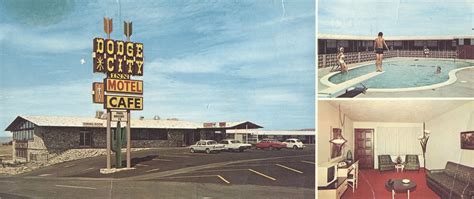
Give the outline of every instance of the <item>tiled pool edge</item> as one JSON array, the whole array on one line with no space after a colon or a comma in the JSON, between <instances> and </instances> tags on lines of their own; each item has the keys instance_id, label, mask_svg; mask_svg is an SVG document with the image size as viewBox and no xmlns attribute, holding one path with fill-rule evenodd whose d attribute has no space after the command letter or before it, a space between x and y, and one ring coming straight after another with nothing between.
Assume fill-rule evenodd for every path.
<instances>
[{"instance_id":1,"label":"tiled pool edge","mask_svg":"<svg viewBox=\"0 0 474 199\"><path fill-rule=\"evenodd\" d=\"M427 86L416 87L406 88L386 89L370 89L372 88L367 89L367 92L401 92L414 91L429 90L438 88L450 85L456 82L457 80L457 78L456 73L462 70L469 69L474 69L474 65L472 66L471 66L455 69L450 71L448 75L449 75L449 79L447 81L436 84L431 85Z\"/></svg>"},{"instance_id":2,"label":"tiled pool edge","mask_svg":"<svg viewBox=\"0 0 474 199\"><path fill-rule=\"evenodd\" d=\"M452 70L448 73L449 78L447 81L436 84L425 86L418 87L402 88L380 89L371 88L367 89L367 92L398 92L417 91L434 89L446 86L454 83L458 80L455 74L459 71L466 69L474 69L474 65L470 66L469 66ZM339 71L335 71L337 72L331 72L320 79L320 82L324 85L330 87L336 86L338 84L335 84L329 81L329 78L341 72ZM349 71L355 69L361 67L373 64L374 63L366 63L350 68ZM453 59L437 58L413 58L416 59L428 59L447 60L451 60ZM458 60L462 61L466 61L472 63L473 60L457 59ZM388 62L397 61L398 58L393 59L395 60L389 60L384 63Z\"/></svg>"}]
</instances>

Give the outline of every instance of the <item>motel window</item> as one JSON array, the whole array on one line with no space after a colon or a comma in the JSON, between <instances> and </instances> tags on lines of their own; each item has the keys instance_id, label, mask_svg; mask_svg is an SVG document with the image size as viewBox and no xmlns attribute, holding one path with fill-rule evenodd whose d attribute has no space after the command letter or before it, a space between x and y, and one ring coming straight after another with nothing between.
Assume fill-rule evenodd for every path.
<instances>
[{"instance_id":1,"label":"motel window","mask_svg":"<svg viewBox=\"0 0 474 199\"><path fill-rule=\"evenodd\" d=\"M337 47L337 43L336 40L327 40L327 48L336 48Z\"/></svg>"},{"instance_id":2,"label":"motel window","mask_svg":"<svg viewBox=\"0 0 474 199\"><path fill-rule=\"evenodd\" d=\"M393 44L395 47L402 47L402 41L394 41Z\"/></svg>"},{"instance_id":3,"label":"motel window","mask_svg":"<svg viewBox=\"0 0 474 199\"><path fill-rule=\"evenodd\" d=\"M425 41L414 41L414 46L417 47L421 47L425 46Z\"/></svg>"},{"instance_id":4,"label":"motel window","mask_svg":"<svg viewBox=\"0 0 474 199\"><path fill-rule=\"evenodd\" d=\"M143 130L136 130L132 131L131 138L131 140L168 140L168 131L163 129L164 130L151 130L147 129Z\"/></svg>"},{"instance_id":5,"label":"motel window","mask_svg":"<svg viewBox=\"0 0 474 199\"><path fill-rule=\"evenodd\" d=\"M30 129L34 128L34 124L28 121L25 122L21 124L16 128L20 129Z\"/></svg>"},{"instance_id":6,"label":"motel window","mask_svg":"<svg viewBox=\"0 0 474 199\"><path fill-rule=\"evenodd\" d=\"M362 44L364 47L373 47L373 42L371 41L363 41Z\"/></svg>"},{"instance_id":7,"label":"motel window","mask_svg":"<svg viewBox=\"0 0 474 199\"><path fill-rule=\"evenodd\" d=\"M168 140L168 132L163 130L163 131L154 132L150 132L150 139L153 140Z\"/></svg>"},{"instance_id":8,"label":"motel window","mask_svg":"<svg viewBox=\"0 0 474 199\"><path fill-rule=\"evenodd\" d=\"M471 45L472 43L471 44L471 39L464 39L464 45Z\"/></svg>"},{"instance_id":9,"label":"motel window","mask_svg":"<svg viewBox=\"0 0 474 199\"><path fill-rule=\"evenodd\" d=\"M458 39L459 43L459 45L464 45L464 39Z\"/></svg>"},{"instance_id":10,"label":"motel window","mask_svg":"<svg viewBox=\"0 0 474 199\"><path fill-rule=\"evenodd\" d=\"M149 134L148 136L148 132L139 132L138 135L138 139L141 140L148 140Z\"/></svg>"},{"instance_id":11,"label":"motel window","mask_svg":"<svg viewBox=\"0 0 474 199\"><path fill-rule=\"evenodd\" d=\"M349 41L345 40L343 41L339 41L338 43L339 47L345 47L345 48L349 47Z\"/></svg>"},{"instance_id":12,"label":"motel window","mask_svg":"<svg viewBox=\"0 0 474 199\"><path fill-rule=\"evenodd\" d=\"M34 132L34 124L28 121L27 121L18 125L15 131L13 131L13 139L18 141L22 141L33 140Z\"/></svg>"},{"instance_id":13,"label":"motel window","mask_svg":"<svg viewBox=\"0 0 474 199\"><path fill-rule=\"evenodd\" d=\"M17 149L16 152L16 156L22 158L27 158L27 150L23 149Z\"/></svg>"},{"instance_id":14,"label":"motel window","mask_svg":"<svg viewBox=\"0 0 474 199\"><path fill-rule=\"evenodd\" d=\"M16 131L13 132L13 139L19 141L33 140L34 132L33 128L28 130L24 130Z\"/></svg>"},{"instance_id":15,"label":"motel window","mask_svg":"<svg viewBox=\"0 0 474 199\"><path fill-rule=\"evenodd\" d=\"M91 146L92 136L91 138L91 134L90 132L82 131L84 132L80 132L79 146L83 146L83 147L87 146Z\"/></svg>"},{"instance_id":16,"label":"motel window","mask_svg":"<svg viewBox=\"0 0 474 199\"><path fill-rule=\"evenodd\" d=\"M438 45L438 41L428 41L427 44L428 47L437 47Z\"/></svg>"}]
</instances>

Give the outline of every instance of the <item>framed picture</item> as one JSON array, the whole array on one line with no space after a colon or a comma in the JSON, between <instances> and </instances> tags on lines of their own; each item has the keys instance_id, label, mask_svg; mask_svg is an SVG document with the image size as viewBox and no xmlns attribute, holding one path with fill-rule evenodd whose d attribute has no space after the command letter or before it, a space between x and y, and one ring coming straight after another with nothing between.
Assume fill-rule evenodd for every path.
<instances>
[{"instance_id":1,"label":"framed picture","mask_svg":"<svg viewBox=\"0 0 474 199\"><path fill-rule=\"evenodd\" d=\"M474 131L468 131L466 132L461 132L460 135L461 149L469 149L474 150Z\"/></svg>"}]
</instances>

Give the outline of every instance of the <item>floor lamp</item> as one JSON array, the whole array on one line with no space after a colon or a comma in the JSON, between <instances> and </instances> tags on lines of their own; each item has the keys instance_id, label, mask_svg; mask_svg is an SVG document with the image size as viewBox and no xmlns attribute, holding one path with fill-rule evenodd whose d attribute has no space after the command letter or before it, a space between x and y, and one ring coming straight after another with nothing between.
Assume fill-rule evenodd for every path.
<instances>
[{"instance_id":1,"label":"floor lamp","mask_svg":"<svg viewBox=\"0 0 474 199\"><path fill-rule=\"evenodd\" d=\"M423 153L423 159L425 171L426 171L426 161L425 157L426 149L429 138L430 131L426 130L425 127L425 123L423 123L423 132L422 136L419 137L419 138Z\"/></svg>"}]
</instances>

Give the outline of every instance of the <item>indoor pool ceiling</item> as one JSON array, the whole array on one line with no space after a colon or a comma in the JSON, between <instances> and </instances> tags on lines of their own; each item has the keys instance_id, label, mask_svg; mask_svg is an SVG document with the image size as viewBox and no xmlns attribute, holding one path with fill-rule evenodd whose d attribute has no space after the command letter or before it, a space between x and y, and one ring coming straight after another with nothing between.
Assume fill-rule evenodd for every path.
<instances>
[{"instance_id":1,"label":"indoor pool ceiling","mask_svg":"<svg viewBox=\"0 0 474 199\"><path fill-rule=\"evenodd\" d=\"M329 101L329 103L337 109L340 103L341 107L341 111L354 121L369 122L414 122L422 122L427 121L469 102L464 100L349 100L351 101L343 100L337 101ZM471 110L474 110L473 106Z\"/></svg>"}]
</instances>

